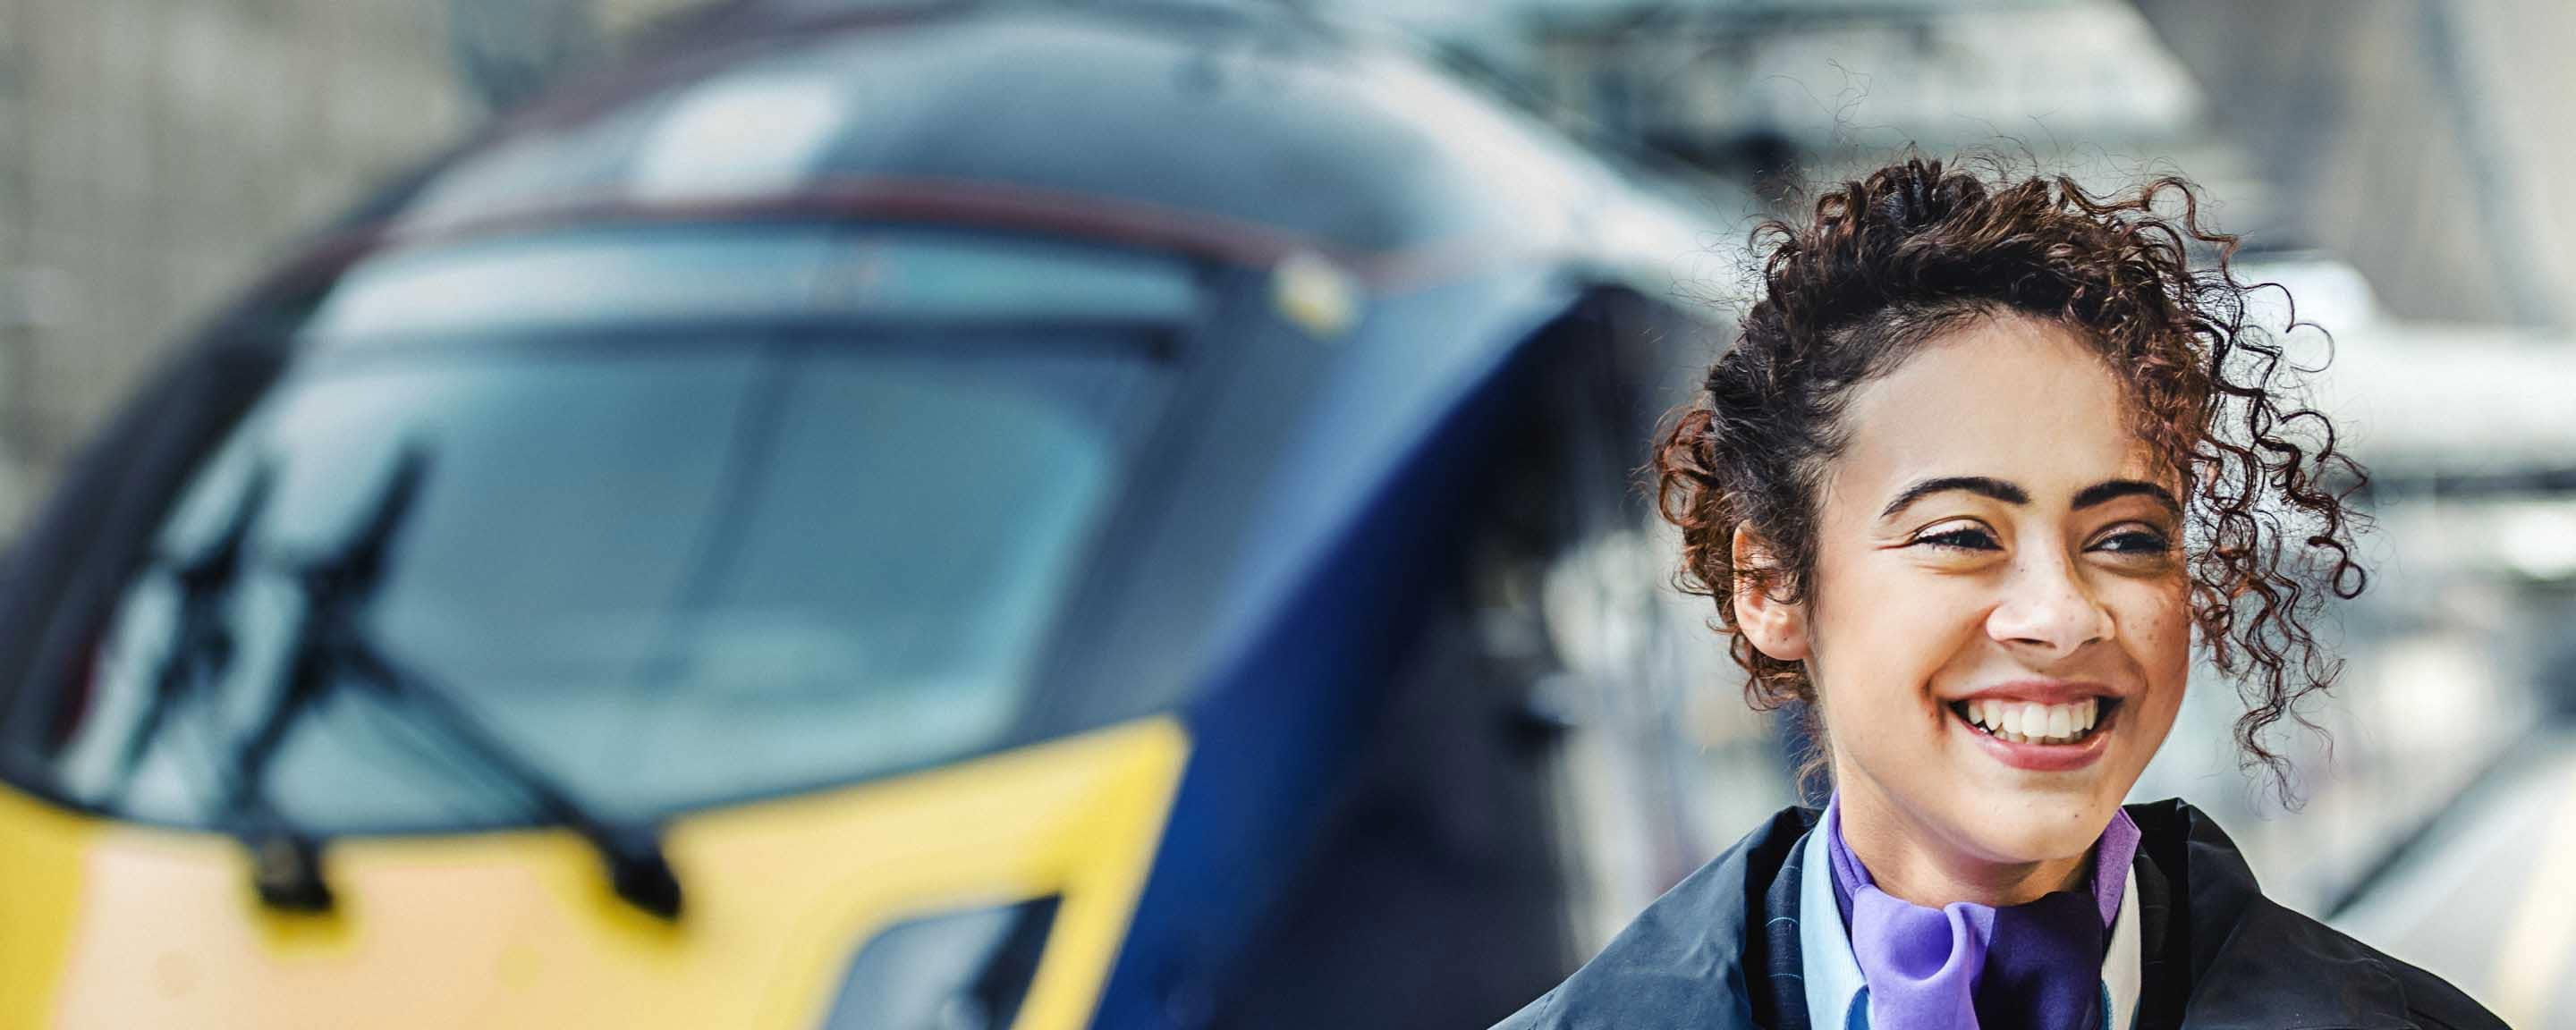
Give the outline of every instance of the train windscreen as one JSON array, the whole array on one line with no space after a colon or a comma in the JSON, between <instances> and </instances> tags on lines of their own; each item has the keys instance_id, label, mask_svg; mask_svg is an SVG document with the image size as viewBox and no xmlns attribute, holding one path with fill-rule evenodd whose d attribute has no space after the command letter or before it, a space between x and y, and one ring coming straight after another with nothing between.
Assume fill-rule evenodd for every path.
<instances>
[{"instance_id":1,"label":"train windscreen","mask_svg":"<svg viewBox=\"0 0 2576 1030\"><path fill-rule=\"evenodd\" d=\"M603 817L630 820L922 767L1012 743L1030 712L1050 627L1067 601L1168 375L1154 333L1093 310L1049 322L1043 297L990 324L936 304L898 319L810 318L812 292L776 305L725 297L712 316L653 309L648 270L621 268L596 320L582 318L583 296L487 301L454 289L457 268L418 271L415 324L324 312L308 355L258 403L185 487L107 626L78 716L53 760L61 790L80 801L146 821L219 826L262 811L312 832L425 831L532 818L524 784L494 773L485 751L497 745ZM976 297L968 251L911 255L875 244L873 276L930 275L928 291ZM991 271L1019 275L1026 253L998 252ZM353 285L405 299L400 280Z\"/></svg>"}]
</instances>

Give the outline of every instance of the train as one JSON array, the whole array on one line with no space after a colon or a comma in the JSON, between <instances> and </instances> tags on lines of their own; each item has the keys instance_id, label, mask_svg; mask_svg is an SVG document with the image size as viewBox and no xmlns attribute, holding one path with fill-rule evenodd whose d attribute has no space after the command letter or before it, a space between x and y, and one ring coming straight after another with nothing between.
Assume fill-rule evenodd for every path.
<instances>
[{"instance_id":1,"label":"train","mask_svg":"<svg viewBox=\"0 0 2576 1030\"><path fill-rule=\"evenodd\" d=\"M1704 695L1728 695L1704 600L1677 595L1639 472L1656 423L1721 345L1726 313L1675 285L1715 245L1684 197L1492 100L1413 47L1284 6L750 3L708 12L508 115L361 202L180 345L83 451L8 557L0 629L0 1027L731 1026L842 1030L1485 1026L1548 987L1655 893L1709 856L1711 805L1776 803L1776 779L1710 776Z\"/></svg>"}]
</instances>

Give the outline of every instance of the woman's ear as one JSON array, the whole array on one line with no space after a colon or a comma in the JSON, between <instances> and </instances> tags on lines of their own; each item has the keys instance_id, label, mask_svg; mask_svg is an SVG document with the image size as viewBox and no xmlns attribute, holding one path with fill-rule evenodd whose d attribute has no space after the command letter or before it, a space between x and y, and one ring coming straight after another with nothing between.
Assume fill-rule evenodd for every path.
<instances>
[{"instance_id":1,"label":"woman's ear","mask_svg":"<svg viewBox=\"0 0 2576 1030\"><path fill-rule=\"evenodd\" d=\"M1737 575L1731 601L1740 633L1762 654L1779 661L1802 661L1808 659L1811 648L1805 604L1779 601L1761 588L1758 577ZM1735 527L1731 545L1735 568L1778 569L1781 564L1767 542L1745 521Z\"/></svg>"}]
</instances>

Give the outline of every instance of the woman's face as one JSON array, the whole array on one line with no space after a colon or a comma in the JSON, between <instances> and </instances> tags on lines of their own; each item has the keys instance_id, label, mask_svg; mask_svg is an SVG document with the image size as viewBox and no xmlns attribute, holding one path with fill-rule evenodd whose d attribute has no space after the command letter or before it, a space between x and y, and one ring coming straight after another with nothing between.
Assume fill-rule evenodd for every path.
<instances>
[{"instance_id":1,"label":"woman's face","mask_svg":"<svg viewBox=\"0 0 2576 1030\"><path fill-rule=\"evenodd\" d=\"M1820 507L1814 589L1795 623L1818 693L1845 811L1863 808L1924 857L2010 866L2069 861L2092 845L2171 727L2183 695L2191 641L2176 489L2124 425L2121 390L2101 360L2061 325L2007 315L1975 324L1930 344L1891 373L1857 389L1843 417L1848 445L1829 471Z\"/></svg>"}]
</instances>

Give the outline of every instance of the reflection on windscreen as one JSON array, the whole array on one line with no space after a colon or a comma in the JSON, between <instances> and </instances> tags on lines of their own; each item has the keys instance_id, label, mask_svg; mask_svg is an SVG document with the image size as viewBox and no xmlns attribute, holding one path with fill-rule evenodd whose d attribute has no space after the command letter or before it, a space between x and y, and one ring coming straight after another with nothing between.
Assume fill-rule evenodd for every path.
<instances>
[{"instance_id":1,"label":"reflection on windscreen","mask_svg":"<svg viewBox=\"0 0 2576 1030\"><path fill-rule=\"evenodd\" d=\"M422 456L422 478L353 621L376 651L443 689L513 750L608 818L639 819L683 807L864 777L995 747L1026 717L1038 652L1118 477L1124 442L1154 371L1136 349L977 331L969 341L929 338L798 345L717 339L634 348L519 346L396 349L314 362L269 395L188 488L110 627L84 718L61 757L62 782L76 797L142 818L200 824L222 820L228 764L286 696L300 627L317 615L310 570L347 545L407 449ZM279 814L316 830L423 828L500 822L528 814L511 787L380 690L316 689L279 735L263 793ZM245 527L239 573L211 588L180 575L234 526ZM218 633L181 634L192 615Z\"/></svg>"}]
</instances>

